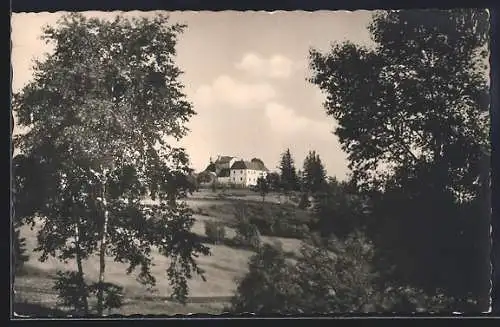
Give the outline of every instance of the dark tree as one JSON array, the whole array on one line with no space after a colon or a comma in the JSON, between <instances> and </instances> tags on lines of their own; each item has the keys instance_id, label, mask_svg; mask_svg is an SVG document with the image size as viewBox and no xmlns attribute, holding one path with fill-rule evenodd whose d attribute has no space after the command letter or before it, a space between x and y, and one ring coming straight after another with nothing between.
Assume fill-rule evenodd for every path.
<instances>
[{"instance_id":1,"label":"dark tree","mask_svg":"<svg viewBox=\"0 0 500 327\"><path fill-rule=\"evenodd\" d=\"M256 186L257 190L260 194L262 196L262 200L263 202L265 201L265 197L269 192L270 187L266 178L261 176L257 179L257 184Z\"/></svg>"},{"instance_id":2,"label":"dark tree","mask_svg":"<svg viewBox=\"0 0 500 327\"><path fill-rule=\"evenodd\" d=\"M270 190L275 191L279 191L280 185L280 176L278 173L274 172L270 172L266 175L266 179L270 188Z\"/></svg>"},{"instance_id":3,"label":"dark tree","mask_svg":"<svg viewBox=\"0 0 500 327\"><path fill-rule=\"evenodd\" d=\"M323 186L322 191L315 194L312 203L313 215L316 220L314 230L318 231L323 237L329 237L333 234L338 238L343 239L358 230L364 230L367 218L367 211L369 204L365 196L356 192L349 190L345 183L331 180Z\"/></svg>"},{"instance_id":4,"label":"dark tree","mask_svg":"<svg viewBox=\"0 0 500 327\"><path fill-rule=\"evenodd\" d=\"M310 62L313 73L311 81L328 94L325 106L327 113L337 120L339 125L335 132L347 154L356 184L373 197L375 217L371 229L386 272L390 271L390 278L423 287L430 292L440 288L465 303L469 299L478 306L460 308L483 310L488 307L489 291L489 156L489 133L487 61L488 47L488 14L486 10L459 9L446 11L435 10L387 11L375 13L369 28L375 47L359 46L348 42L334 45L328 53L311 50Z\"/></svg>"},{"instance_id":5,"label":"dark tree","mask_svg":"<svg viewBox=\"0 0 500 327\"><path fill-rule=\"evenodd\" d=\"M291 191L295 191L299 189L299 181L294 161L291 154L288 148L281 156L280 164L279 169L280 167L280 176L281 186L284 192L287 194Z\"/></svg>"},{"instance_id":6,"label":"dark tree","mask_svg":"<svg viewBox=\"0 0 500 327\"><path fill-rule=\"evenodd\" d=\"M310 151L304 162L303 169L302 183L303 189L306 192L314 194L325 189L326 183L326 171L324 167L318 154L314 151Z\"/></svg>"},{"instance_id":7,"label":"dark tree","mask_svg":"<svg viewBox=\"0 0 500 327\"><path fill-rule=\"evenodd\" d=\"M27 220L35 215L41 219L37 251L41 252L42 261L52 256L64 261L76 259L78 271L76 275L71 272L60 274L60 286L79 281L80 296L90 289L97 297L97 313L101 315L106 305L118 305L110 296L120 289L105 281L106 254L116 261L128 263L127 274L139 267L139 282L154 286L156 278L151 275L152 249L157 248L160 253L171 258L166 271L176 298L184 302L188 292L187 281L194 273L202 273L193 258L200 253L207 254L208 250L190 230L194 222L190 208L178 201L191 191L189 160L183 148L172 147L165 142L166 137L182 138L188 132L184 125L195 112L185 97L179 77L182 73L175 64L176 42L184 26L170 23L168 17L158 15L154 17L128 20L120 16L111 21L87 18L76 13L63 17L55 27L44 27L42 36L45 41L54 45L54 52L34 65L34 79L13 97L13 108L19 118L19 124L30 128L27 134L19 136L15 141L21 152L24 169L18 168L16 191L16 213ZM99 280L92 285L85 285L83 259L94 254L99 254ZM158 205L144 205L140 200L146 195L158 200ZM90 312L85 302L84 313ZM37 178L44 183L34 183Z\"/></svg>"}]
</instances>

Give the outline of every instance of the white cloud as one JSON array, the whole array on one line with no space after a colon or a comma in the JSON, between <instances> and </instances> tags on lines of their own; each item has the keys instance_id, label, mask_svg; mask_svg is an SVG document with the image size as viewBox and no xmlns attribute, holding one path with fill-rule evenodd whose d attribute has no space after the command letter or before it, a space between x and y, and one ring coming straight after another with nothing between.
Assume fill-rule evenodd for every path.
<instances>
[{"instance_id":1,"label":"white cloud","mask_svg":"<svg viewBox=\"0 0 500 327\"><path fill-rule=\"evenodd\" d=\"M265 108L265 113L270 123L272 129L276 132L290 135L303 133L312 134L323 140L332 138L331 130L333 130L333 126L327 121L318 121L310 119L306 117L297 115L294 110L275 102L269 102Z\"/></svg>"},{"instance_id":2,"label":"white cloud","mask_svg":"<svg viewBox=\"0 0 500 327\"><path fill-rule=\"evenodd\" d=\"M194 101L197 106L209 107L222 104L228 105L239 108L265 103L276 96L276 92L272 86L266 83L260 83L248 84L237 81L226 75L221 75L209 85L204 85L199 88L194 95Z\"/></svg>"},{"instance_id":3,"label":"white cloud","mask_svg":"<svg viewBox=\"0 0 500 327\"><path fill-rule=\"evenodd\" d=\"M260 77L281 78L288 78L292 73L295 66L294 65L293 61L286 57L278 54L271 57L267 59L263 58L258 55L254 53L249 53L242 57L240 62L235 65L237 69L244 71L252 75Z\"/></svg>"}]
</instances>

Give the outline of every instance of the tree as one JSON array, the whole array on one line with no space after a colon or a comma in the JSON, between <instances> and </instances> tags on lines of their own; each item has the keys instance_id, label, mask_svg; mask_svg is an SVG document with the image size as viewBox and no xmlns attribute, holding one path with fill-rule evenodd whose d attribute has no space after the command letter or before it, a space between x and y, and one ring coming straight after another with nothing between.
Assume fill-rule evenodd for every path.
<instances>
[{"instance_id":1,"label":"tree","mask_svg":"<svg viewBox=\"0 0 500 327\"><path fill-rule=\"evenodd\" d=\"M333 46L329 53L323 54L316 50L310 52L310 62L313 73L311 81L329 95L325 105L327 113L338 121L338 126L335 132L347 154L356 184L374 199L373 235L379 249L389 260L381 266L394 267L392 277L424 287L430 291L444 286L448 293L462 299L473 297L480 302L475 308L486 308L489 289L489 232L488 213L489 203L488 86L485 72L487 64L488 14L485 10L461 9L445 11L435 10L385 11L374 14L369 30L375 47L364 47L347 42Z\"/></svg>"},{"instance_id":2,"label":"tree","mask_svg":"<svg viewBox=\"0 0 500 327\"><path fill-rule=\"evenodd\" d=\"M286 194L291 191L296 191L299 187L299 182L294 162L289 149L288 149L281 155L280 166L280 176L281 186Z\"/></svg>"},{"instance_id":3,"label":"tree","mask_svg":"<svg viewBox=\"0 0 500 327\"><path fill-rule=\"evenodd\" d=\"M35 191L40 196L36 202L30 202L22 217L29 221L35 215L41 219L37 251L41 252L42 261L52 256L64 261L76 259L82 295L86 289L82 260L97 252L100 258L99 280L89 287L97 292L97 313L102 316L108 295L117 289L105 281L106 254L112 256L115 261L129 263L127 274L140 267L139 280L145 285L154 285L156 280L151 274L152 248L157 248L160 254L171 258L167 273L172 285L174 297L184 302L188 291L186 281L193 273L204 274L193 258L199 254L208 254L208 250L190 230L194 222L191 211L181 200L193 189L189 180L189 159L184 150L168 145L165 141L166 135L179 139L188 132L184 124L195 113L182 91L183 86L178 79L182 72L176 66L174 61L176 40L186 26L169 23L168 17L160 15L150 19L145 18L128 20L120 16L111 21L85 18L82 14L74 13L63 17L56 27L44 27L42 36L45 41L54 45L54 52L41 61L35 63L33 80L14 96L13 107L19 118L19 125L31 127L29 132L15 139L15 143L32 169L19 169L27 174L16 176L17 181L30 180L29 174L36 171L44 184L24 183L16 184L16 208L23 208L24 201ZM140 200L146 194L160 203L146 206ZM85 314L90 313L86 303Z\"/></svg>"},{"instance_id":4,"label":"tree","mask_svg":"<svg viewBox=\"0 0 500 327\"><path fill-rule=\"evenodd\" d=\"M280 187L280 176L278 173L274 172L270 172L266 175L266 179L270 188L270 190L274 191L278 191Z\"/></svg>"},{"instance_id":5,"label":"tree","mask_svg":"<svg viewBox=\"0 0 500 327\"><path fill-rule=\"evenodd\" d=\"M260 176L257 180L257 189L260 194L261 194L263 203L265 201L265 197L269 192L270 187L265 177Z\"/></svg>"},{"instance_id":6,"label":"tree","mask_svg":"<svg viewBox=\"0 0 500 327\"><path fill-rule=\"evenodd\" d=\"M324 167L318 154L314 151L310 151L304 162L303 169L303 174L302 183L305 191L314 194L324 189L326 182L326 171Z\"/></svg>"}]
</instances>

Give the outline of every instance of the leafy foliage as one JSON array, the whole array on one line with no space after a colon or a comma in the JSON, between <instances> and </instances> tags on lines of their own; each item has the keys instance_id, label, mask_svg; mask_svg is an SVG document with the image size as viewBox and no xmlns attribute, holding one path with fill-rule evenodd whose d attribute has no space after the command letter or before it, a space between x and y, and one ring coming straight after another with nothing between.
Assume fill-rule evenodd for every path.
<instances>
[{"instance_id":1,"label":"leafy foliage","mask_svg":"<svg viewBox=\"0 0 500 327\"><path fill-rule=\"evenodd\" d=\"M103 304L104 308L110 311L121 307L123 303L123 287L112 283L98 283L100 282L90 285L89 289L91 293L96 294L100 288L104 291L104 300Z\"/></svg>"},{"instance_id":2,"label":"leafy foliage","mask_svg":"<svg viewBox=\"0 0 500 327\"><path fill-rule=\"evenodd\" d=\"M59 303L65 306L72 308L76 313L83 314L85 309L85 302L91 293L89 287L81 277L78 271L57 271L55 281L53 288L58 294Z\"/></svg>"},{"instance_id":3,"label":"leafy foliage","mask_svg":"<svg viewBox=\"0 0 500 327\"><path fill-rule=\"evenodd\" d=\"M81 315L85 313L86 301L92 295L96 296L98 289L102 288L104 292L104 296L103 309L111 310L122 307L123 289L121 286L110 283L99 283L99 282L88 285L85 280L82 279L79 272L75 271L57 271L55 280L55 284L53 288L58 294L59 303L65 306L70 307L74 310L76 314Z\"/></svg>"},{"instance_id":4,"label":"leafy foliage","mask_svg":"<svg viewBox=\"0 0 500 327\"><path fill-rule=\"evenodd\" d=\"M183 93L183 86L178 79L182 72L175 65L175 46L179 35L186 26L170 23L168 17L160 15L154 17L128 20L120 16L111 21L86 18L76 13L64 16L55 27L44 27L42 39L54 45L54 52L35 64L33 80L14 96L13 105L22 126L30 127L28 133L13 140L22 153L17 159L16 174L16 209L16 213L28 220L37 215L41 220L37 251L41 252L41 261L51 256L64 261L85 258L99 250L102 258L106 252L116 261L129 263L128 274L140 266L139 280L146 285L154 285L155 279L150 272L152 247L157 247L162 254L171 257L167 273L173 286L174 296L183 302L187 295L187 280L195 273L202 274L193 258L200 254L208 254L208 248L202 245L190 230L194 222L189 209L181 201L194 187L190 180L189 158L183 149L170 146L165 141L169 136L178 139L186 134L185 122L195 113ZM140 199L146 195L158 200L159 204L148 206L141 204Z\"/></svg>"},{"instance_id":5,"label":"leafy foliage","mask_svg":"<svg viewBox=\"0 0 500 327\"><path fill-rule=\"evenodd\" d=\"M294 272L293 266L288 263L282 250L269 244L264 244L256 254L250 258L248 274L240 280L229 310L235 312L250 312L258 314L269 313L293 313L297 299L300 294L298 289L289 281Z\"/></svg>"},{"instance_id":6,"label":"leafy foliage","mask_svg":"<svg viewBox=\"0 0 500 327\"><path fill-rule=\"evenodd\" d=\"M357 230L363 230L368 223L369 203L365 196L356 192L352 192L347 188L346 183L340 183L335 180L330 180L324 187L322 192L316 193L313 198L312 208L316 223L313 229L320 232L323 236L328 237L333 234L337 237L344 238Z\"/></svg>"},{"instance_id":7,"label":"leafy foliage","mask_svg":"<svg viewBox=\"0 0 500 327\"><path fill-rule=\"evenodd\" d=\"M275 172L270 172L266 175L266 179L270 189L270 191L279 191L280 189L280 174Z\"/></svg>"},{"instance_id":8,"label":"leafy foliage","mask_svg":"<svg viewBox=\"0 0 500 327\"><path fill-rule=\"evenodd\" d=\"M256 225L252 224L249 219L246 206L237 206L235 213L235 218L237 222L235 228L236 226L236 232L235 241L240 244L248 247L252 249L259 249L261 245L260 234L259 230Z\"/></svg>"},{"instance_id":9,"label":"leafy foliage","mask_svg":"<svg viewBox=\"0 0 500 327\"><path fill-rule=\"evenodd\" d=\"M356 185L372 198L373 214L368 230L377 247L380 267L388 279L411 284L432 293L442 286L446 294L466 303L472 297L478 306L465 306L468 310L488 307L489 281L489 211L489 133L487 68L488 12L482 9L458 9L454 10L394 10L375 13L369 27L374 47L364 47L347 42L334 45L328 53L323 54L316 50L310 52L310 62L313 75L310 81L328 94L325 104L326 112L338 121L336 133L348 157Z\"/></svg>"}]
</instances>

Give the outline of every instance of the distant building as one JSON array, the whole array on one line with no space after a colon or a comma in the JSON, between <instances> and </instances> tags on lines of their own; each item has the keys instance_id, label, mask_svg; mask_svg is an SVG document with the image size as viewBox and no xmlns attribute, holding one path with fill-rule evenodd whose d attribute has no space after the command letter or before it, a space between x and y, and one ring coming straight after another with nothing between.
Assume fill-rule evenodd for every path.
<instances>
[{"instance_id":1,"label":"distant building","mask_svg":"<svg viewBox=\"0 0 500 327\"><path fill-rule=\"evenodd\" d=\"M255 158L249 161L242 160L232 156L218 156L214 162L211 160L204 172L200 173L204 178L202 179L206 182L215 182L222 184L246 187L257 185L257 179L260 177L266 177L269 171L264 164L262 160Z\"/></svg>"},{"instance_id":2,"label":"distant building","mask_svg":"<svg viewBox=\"0 0 500 327\"><path fill-rule=\"evenodd\" d=\"M230 183L236 185L247 186L253 186L257 185L257 179L260 177L267 177L268 170L260 159L255 158L250 161L239 160L234 162L230 170Z\"/></svg>"}]
</instances>

